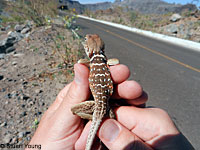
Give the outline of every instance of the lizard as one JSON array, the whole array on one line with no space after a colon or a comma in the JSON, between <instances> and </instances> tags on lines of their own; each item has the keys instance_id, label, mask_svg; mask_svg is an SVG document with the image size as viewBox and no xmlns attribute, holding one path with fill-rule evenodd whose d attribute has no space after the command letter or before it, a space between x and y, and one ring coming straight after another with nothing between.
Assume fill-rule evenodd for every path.
<instances>
[{"instance_id":1,"label":"lizard","mask_svg":"<svg viewBox=\"0 0 200 150\"><path fill-rule=\"evenodd\" d=\"M77 104L71 108L71 111L75 114L79 116L84 119L92 120L88 137L87 139L86 150L91 150L94 139L99 128L104 117L109 114L110 118L114 118L114 114L112 110L109 105L109 100L113 92L113 82L109 68L109 65L114 65L119 64L119 60L114 58L115 59L108 59L108 61L104 51L105 47L105 45L102 39L96 34L87 34L85 37L85 41L82 43L84 47L86 54L89 58L91 60L87 61L86 59L82 59L78 61L78 63L84 64L90 67L89 80L89 86L94 99L93 101L87 101Z\"/></svg>"}]
</instances>

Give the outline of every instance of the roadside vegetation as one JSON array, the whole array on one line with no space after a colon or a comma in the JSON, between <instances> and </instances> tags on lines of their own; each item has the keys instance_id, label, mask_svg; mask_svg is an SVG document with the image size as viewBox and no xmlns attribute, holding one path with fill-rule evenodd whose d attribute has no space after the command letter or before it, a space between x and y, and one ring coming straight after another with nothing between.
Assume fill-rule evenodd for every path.
<instances>
[{"instance_id":1,"label":"roadside vegetation","mask_svg":"<svg viewBox=\"0 0 200 150\"><path fill-rule=\"evenodd\" d=\"M56 1L54 0L16 0L16 2L8 1L6 3L4 10L5 11L7 15L1 15L0 18L2 19L2 23L12 22L15 23L22 23L27 20L33 20L36 25L37 26L41 26L46 24L46 17L54 17L58 14Z\"/></svg>"}]
</instances>

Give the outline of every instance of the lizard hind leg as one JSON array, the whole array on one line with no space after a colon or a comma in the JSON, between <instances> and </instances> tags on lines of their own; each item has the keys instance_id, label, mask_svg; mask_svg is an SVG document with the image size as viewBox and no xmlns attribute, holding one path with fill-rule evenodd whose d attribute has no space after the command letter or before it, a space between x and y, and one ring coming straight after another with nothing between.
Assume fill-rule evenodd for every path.
<instances>
[{"instance_id":1,"label":"lizard hind leg","mask_svg":"<svg viewBox=\"0 0 200 150\"><path fill-rule=\"evenodd\" d=\"M95 102L93 101L87 101L74 105L71 109L72 113L79 116L84 119L92 120L92 117L94 109Z\"/></svg>"}]
</instances>

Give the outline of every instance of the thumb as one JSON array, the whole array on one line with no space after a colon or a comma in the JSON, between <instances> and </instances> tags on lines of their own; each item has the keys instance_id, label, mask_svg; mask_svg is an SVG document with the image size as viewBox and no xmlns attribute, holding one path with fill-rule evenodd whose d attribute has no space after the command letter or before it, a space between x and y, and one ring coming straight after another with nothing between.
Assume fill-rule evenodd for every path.
<instances>
[{"instance_id":1,"label":"thumb","mask_svg":"<svg viewBox=\"0 0 200 150\"><path fill-rule=\"evenodd\" d=\"M72 83L64 100L65 103L65 100L68 104L73 105L79 103L88 98L90 93L89 90L89 83L88 81L89 71L87 67L83 65L79 64L75 64L74 67L75 77L73 82Z\"/></svg>"},{"instance_id":2,"label":"thumb","mask_svg":"<svg viewBox=\"0 0 200 150\"><path fill-rule=\"evenodd\" d=\"M79 64L75 64L74 67L75 76L74 80L70 85L69 89L64 91L67 93L62 93L62 99L61 103L56 111L56 117L59 116L60 120L65 120L69 125L69 121L71 124L75 123L71 120L74 120L75 115L72 114L71 109L72 106L81 102L82 101L86 100L89 96L90 92L89 91L89 86L88 79L89 71L87 67L83 65ZM75 117L78 118L80 117ZM67 116L69 117L66 117Z\"/></svg>"},{"instance_id":3,"label":"thumb","mask_svg":"<svg viewBox=\"0 0 200 150\"><path fill-rule=\"evenodd\" d=\"M138 150L152 150L152 148L151 148L147 145L133 133L123 126L118 122L117 121L112 119L107 119L102 125L99 131L99 137L104 144L105 144L108 149L115 150L117 149L122 150L122 149L125 150L133 149Z\"/></svg>"}]
</instances>

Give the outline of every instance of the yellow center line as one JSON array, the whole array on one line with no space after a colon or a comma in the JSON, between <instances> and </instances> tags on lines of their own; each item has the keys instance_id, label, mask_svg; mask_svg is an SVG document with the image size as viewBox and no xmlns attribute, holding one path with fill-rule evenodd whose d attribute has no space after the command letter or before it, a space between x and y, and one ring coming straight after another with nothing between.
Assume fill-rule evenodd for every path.
<instances>
[{"instance_id":1,"label":"yellow center line","mask_svg":"<svg viewBox=\"0 0 200 150\"><path fill-rule=\"evenodd\" d=\"M200 69L198 69L182 62L166 55L159 52L150 48L144 46L140 44L126 38L108 30L103 29L103 28L96 25L92 24L93 25L102 30L115 36L119 38L129 42L133 44L146 50L158 55L166 59L176 63L180 65L190 69L192 70L200 73ZM90 24L92 23L88 23Z\"/></svg>"}]
</instances>

